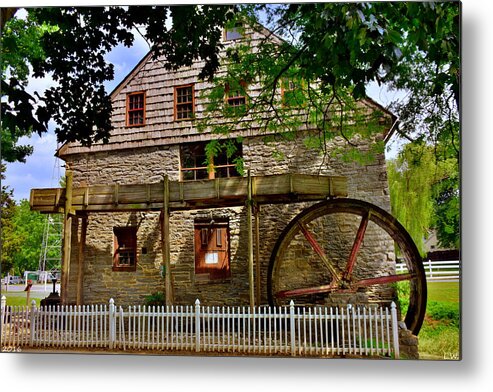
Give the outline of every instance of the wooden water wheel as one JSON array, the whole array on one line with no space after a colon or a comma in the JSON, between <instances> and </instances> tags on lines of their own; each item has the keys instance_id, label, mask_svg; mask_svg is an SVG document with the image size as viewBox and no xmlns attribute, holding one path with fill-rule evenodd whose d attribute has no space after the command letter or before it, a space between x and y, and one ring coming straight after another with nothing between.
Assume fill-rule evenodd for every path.
<instances>
[{"instance_id":1,"label":"wooden water wheel","mask_svg":"<svg viewBox=\"0 0 493 392\"><path fill-rule=\"evenodd\" d=\"M408 329L417 335L421 327L425 313L427 296L426 289L426 279L420 255L410 236L399 222L383 209L369 203L352 199L333 199L316 204L304 210L293 219L281 234L275 246L269 263L268 280L268 291L270 305L281 305L293 300L298 304L326 304L337 303L345 298L355 298L359 302L389 302L395 299L395 292L397 285L404 286L404 292L409 291L409 306L403 318ZM395 272L396 255L403 259L407 266L407 271L401 273Z\"/></svg>"}]
</instances>

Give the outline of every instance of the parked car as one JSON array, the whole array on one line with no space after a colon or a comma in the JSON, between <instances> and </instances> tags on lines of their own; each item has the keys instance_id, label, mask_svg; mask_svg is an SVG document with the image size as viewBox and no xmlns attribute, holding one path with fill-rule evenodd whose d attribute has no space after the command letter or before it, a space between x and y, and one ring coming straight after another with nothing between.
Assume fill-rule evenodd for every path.
<instances>
[{"instance_id":1,"label":"parked car","mask_svg":"<svg viewBox=\"0 0 493 392\"><path fill-rule=\"evenodd\" d=\"M9 276L8 279L9 279L8 282L10 284L22 284L24 283L24 279L22 277L18 276ZM5 279L7 279L6 277Z\"/></svg>"}]
</instances>

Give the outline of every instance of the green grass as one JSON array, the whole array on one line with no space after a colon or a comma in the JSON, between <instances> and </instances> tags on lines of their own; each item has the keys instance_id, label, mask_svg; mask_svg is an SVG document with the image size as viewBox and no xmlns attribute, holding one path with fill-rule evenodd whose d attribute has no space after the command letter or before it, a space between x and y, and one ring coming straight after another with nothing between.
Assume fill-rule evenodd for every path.
<instances>
[{"instance_id":1,"label":"green grass","mask_svg":"<svg viewBox=\"0 0 493 392\"><path fill-rule=\"evenodd\" d=\"M458 359L460 351L460 309L459 304L460 298L459 283L455 282L431 282L427 284L428 290L428 299L427 310L424 323L419 335L419 349L422 357L430 357L442 359Z\"/></svg>"},{"instance_id":2,"label":"green grass","mask_svg":"<svg viewBox=\"0 0 493 392\"><path fill-rule=\"evenodd\" d=\"M428 288L428 300L431 301L456 302L458 303L460 299L459 292L459 282L429 282L427 286Z\"/></svg>"},{"instance_id":3,"label":"green grass","mask_svg":"<svg viewBox=\"0 0 493 392\"><path fill-rule=\"evenodd\" d=\"M430 282L427 284L428 292L428 297L427 308L424 322L419 335L419 350L421 358L448 359L458 359L460 351L460 309L459 304L460 300L459 283L455 282ZM409 295L409 282L399 282L397 286L402 313L405 314L407 307Z\"/></svg>"},{"instance_id":4,"label":"green grass","mask_svg":"<svg viewBox=\"0 0 493 392\"><path fill-rule=\"evenodd\" d=\"M451 359L458 359L460 350L459 341L460 343L460 330L458 326L449 325L442 323L435 323L432 321L426 320L419 334L419 351L422 358Z\"/></svg>"},{"instance_id":5,"label":"green grass","mask_svg":"<svg viewBox=\"0 0 493 392\"><path fill-rule=\"evenodd\" d=\"M6 305L9 306L26 306L26 298L25 294L11 293L3 293L1 294L6 296ZM40 298L33 298L31 297L29 301L31 304L32 300L36 300L36 306L40 307Z\"/></svg>"}]
</instances>

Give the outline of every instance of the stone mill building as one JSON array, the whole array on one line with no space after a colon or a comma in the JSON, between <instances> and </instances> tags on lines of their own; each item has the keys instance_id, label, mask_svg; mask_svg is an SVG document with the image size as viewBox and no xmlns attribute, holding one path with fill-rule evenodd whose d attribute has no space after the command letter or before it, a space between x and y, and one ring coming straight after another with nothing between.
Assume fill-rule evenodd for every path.
<instances>
[{"instance_id":1,"label":"stone mill building","mask_svg":"<svg viewBox=\"0 0 493 392\"><path fill-rule=\"evenodd\" d=\"M113 210L80 214L83 219L70 220L70 246L65 245L65 251L70 253L61 283L65 303L100 303L110 298L120 305L141 305L150 294L165 291L165 279L169 276L174 305L191 305L197 298L205 305L251 305L253 291L256 305L268 304L267 283L271 256L277 240L290 221L301 211L316 201L303 199L286 202L282 199L263 204L253 212L258 219L251 218L244 203L219 203L208 209L206 204L192 208L175 208L169 214L167 259L163 248L162 211L150 207L124 211L118 209L124 194L118 190L129 184L162 184L165 177L179 189L190 184L237 177L266 177L275 179L277 175L304 175L341 177L345 179L342 196L367 201L390 212L390 204L384 154L378 154L372 163L364 165L321 154L319 150L310 148L303 143L304 134L312 132L308 128L293 140L276 140L266 143L265 137L254 129L237 130L231 137L237 147L233 155L221 152L211 159L207 157L206 144L217 138L216 134L199 130L197 124L203 114L206 104L203 91L210 88L210 83L197 78L203 65L199 60L192 66L169 71L148 53L111 93L113 107L112 122L114 129L108 144L97 143L88 148L74 142L65 144L56 152L71 172L75 201L77 188L112 186ZM377 232L365 239L365 246L380 257L363 256L368 269L391 270L394 259L391 243L380 240ZM383 131L379 137L383 140L389 137L395 118L372 100L366 99L358 103L364 110L381 113ZM264 29L224 31L225 50L248 36L253 42L265 38ZM248 104L247 98L231 88L224 96L225 105L235 106ZM345 229L351 222L339 221L333 224L344 238ZM252 231L254 242L254 263L252 267L249 253ZM377 291L367 296L391 298L392 294ZM80 192L81 204L90 199L91 194ZM296 254L302 259L310 250L299 248ZM249 96L256 96L256 86L247 86ZM235 162L238 157L242 158L244 171L239 170ZM345 144L337 138L329 142L332 147ZM358 143L363 150L366 146L362 138ZM297 261L300 272L304 269L302 261ZM301 280L305 279L304 272L296 273ZM149 185L148 195L155 191Z\"/></svg>"}]
</instances>

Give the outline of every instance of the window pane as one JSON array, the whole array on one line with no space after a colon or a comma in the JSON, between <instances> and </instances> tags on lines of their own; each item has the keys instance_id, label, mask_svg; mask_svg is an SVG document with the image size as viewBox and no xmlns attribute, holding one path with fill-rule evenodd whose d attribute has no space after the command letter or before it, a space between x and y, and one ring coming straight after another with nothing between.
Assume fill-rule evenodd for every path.
<instances>
[{"instance_id":1,"label":"window pane","mask_svg":"<svg viewBox=\"0 0 493 392\"><path fill-rule=\"evenodd\" d=\"M224 178L229 177L228 174L228 168L224 167L222 168L217 168L215 172L215 177L220 178Z\"/></svg>"},{"instance_id":2,"label":"window pane","mask_svg":"<svg viewBox=\"0 0 493 392\"><path fill-rule=\"evenodd\" d=\"M203 247L207 247L208 245L209 240L209 236L208 229L206 228L202 228L200 233L201 239L201 246Z\"/></svg>"},{"instance_id":3,"label":"window pane","mask_svg":"<svg viewBox=\"0 0 493 392\"><path fill-rule=\"evenodd\" d=\"M136 263L136 250L137 242L136 238L137 232L137 227L121 227L119 228L113 228L115 239L114 267L135 267Z\"/></svg>"},{"instance_id":4,"label":"window pane","mask_svg":"<svg viewBox=\"0 0 493 392\"><path fill-rule=\"evenodd\" d=\"M219 259L218 254L217 252L207 252L205 255L205 264L218 264Z\"/></svg>"},{"instance_id":5,"label":"window pane","mask_svg":"<svg viewBox=\"0 0 493 392\"><path fill-rule=\"evenodd\" d=\"M245 97L236 97L232 98L228 98L228 102L230 106L240 106L245 105L246 101Z\"/></svg>"},{"instance_id":6,"label":"window pane","mask_svg":"<svg viewBox=\"0 0 493 392\"><path fill-rule=\"evenodd\" d=\"M143 105L144 101L143 94L134 94L129 96L129 109L139 109L143 108L144 104Z\"/></svg>"},{"instance_id":7,"label":"window pane","mask_svg":"<svg viewBox=\"0 0 493 392\"><path fill-rule=\"evenodd\" d=\"M216 231L216 246L218 247L222 247L223 243L222 245L223 229L221 228L217 228Z\"/></svg>"},{"instance_id":8,"label":"window pane","mask_svg":"<svg viewBox=\"0 0 493 392\"><path fill-rule=\"evenodd\" d=\"M214 158L214 164L217 165L224 165L228 164L227 154L226 151L223 151L219 153L217 157Z\"/></svg>"},{"instance_id":9,"label":"window pane","mask_svg":"<svg viewBox=\"0 0 493 392\"><path fill-rule=\"evenodd\" d=\"M194 178L198 180L203 179L208 179L209 177L208 170L206 169L199 169L201 170L196 170L196 178Z\"/></svg>"},{"instance_id":10,"label":"window pane","mask_svg":"<svg viewBox=\"0 0 493 392\"><path fill-rule=\"evenodd\" d=\"M184 181L191 180L195 180L195 175L194 171L187 170L183 170L182 173L182 180Z\"/></svg>"},{"instance_id":11,"label":"window pane","mask_svg":"<svg viewBox=\"0 0 493 392\"><path fill-rule=\"evenodd\" d=\"M177 118L179 119L192 118L193 116L193 105L191 104L179 104L181 105L177 105Z\"/></svg>"},{"instance_id":12,"label":"window pane","mask_svg":"<svg viewBox=\"0 0 493 392\"><path fill-rule=\"evenodd\" d=\"M138 110L140 111L135 111L129 112L129 119L128 121L129 125L140 125L144 124L144 122L143 111Z\"/></svg>"}]
</instances>

